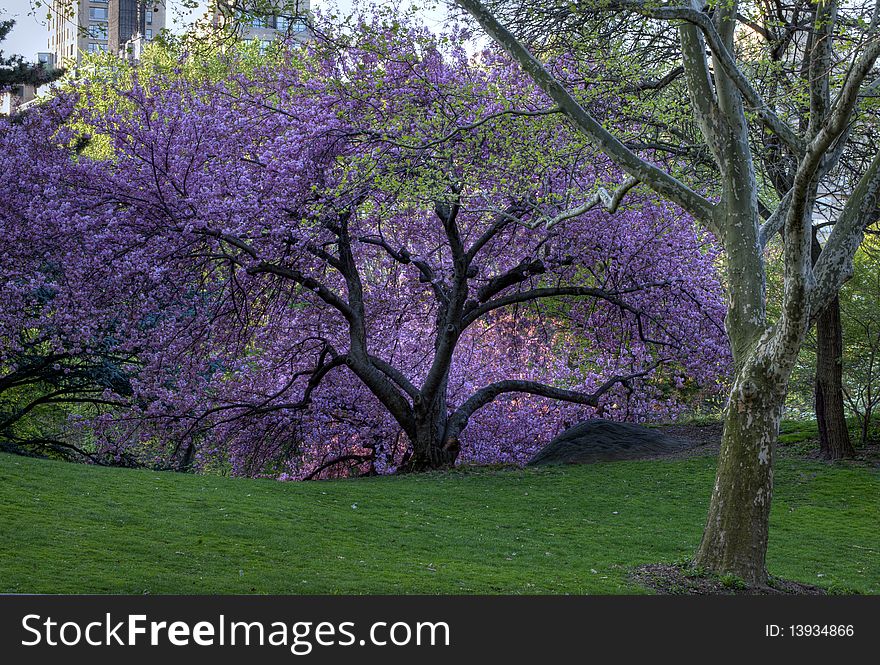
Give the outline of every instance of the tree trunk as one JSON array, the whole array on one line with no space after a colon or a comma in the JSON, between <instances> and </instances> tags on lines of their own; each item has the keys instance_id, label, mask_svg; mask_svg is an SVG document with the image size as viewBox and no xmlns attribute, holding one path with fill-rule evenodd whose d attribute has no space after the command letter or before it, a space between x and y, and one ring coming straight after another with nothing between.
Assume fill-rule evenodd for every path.
<instances>
[{"instance_id":1,"label":"tree trunk","mask_svg":"<svg viewBox=\"0 0 880 665\"><path fill-rule=\"evenodd\" d=\"M750 364L739 371L727 406L716 480L712 494L706 528L694 564L716 572L732 573L752 584L764 584L768 581L765 563L773 482L772 459L784 401L784 392L766 369Z\"/></svg>"},{"instance_id":2,"label":"tree trunk","mask_svg":"<svg viewBox=\"0 0 880 665\"><path fill-rule=\"evenodd\" d=\"M186 447L182 458L180 462L180 470L185 471L191 471L194 458L194 450L195 446L190 442Z\"/></svg>"},{"instance_id":3,"label":"tree trunk","mask_svg":"<svg viewBox=\"0 0 880 665\"><path fill-rule=\"evenodd\" d=\"M455 464L460 448L457 439L446 440L445 434L447 417L445 399L437 399L433 405L424 409L416 409L416 421L415 434L411 439L412 449L411 453L400 466L399 473L413 473L450 468ZM445 394L445 380L442 387Z\"/></svg>"},{"instance_id":4,"label":"tree trunk","mask_svg":"<svg viewBox=\"0 0 880 665\"><path fill-rule=\"evenodd\" d=\"M816 356L816 371L814 395L814 408L818 426L820 454L826 459L840 459L854 456L845 417L842 381L842 331L839 302L836 296L816 320L817 347ZM813 260L815 261L821 249L814 228L812 244Z\"/></svg>"},{"instance_id":5,"label":"tree trunk","mask_svg":"<svg viewBox=\"0 0 880 665\"><path fill-rule=\"evenodd\" d=\"M855 454L850 438L845 417L842 372L843 343L840 305L838 297L834 298L816 319L816 332L817 340L814 406L818 426L820 454L826 459L834 459L853 458ZM815 226L812 230L811 247L811 258L814 266L820 255L822 249Z\"/></svg>"},{"instance_id":6,"label":"tree trunk","mask_svg":"<svg viewBox=\"0 0 880 665\"><path fill-rule=\"evenodd\" d=\"M434 442L420 442L414 444L413 451L409 459L399 467L398 473L417 473L454 467L458 452L458 450L451 450L444 446L438 445Z\"/></svg>"}]
</instances>

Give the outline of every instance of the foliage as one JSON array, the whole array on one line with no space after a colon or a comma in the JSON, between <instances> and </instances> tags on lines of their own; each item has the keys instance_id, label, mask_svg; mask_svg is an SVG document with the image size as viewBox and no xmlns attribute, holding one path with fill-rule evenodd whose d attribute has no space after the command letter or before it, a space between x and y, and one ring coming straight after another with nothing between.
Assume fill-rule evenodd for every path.
<instances>
[{"instance_id":1,"label":"foliage","mask_svg":"<svg viewBox=\"0 0 880 665\"><path fill-rule=\"evenodd\" d=\"M854 276L841 291L841 308L844 330L844 390L847 406L860 422L860 439L864 446L870 435L873 415L880 404L880 312L877 305L880 300L880 255L876 236L867 238L863 247L856 255Z\"/></svg>"},{"instance_id":2,"label":"foliage","mask_svg":"<svg viewBox=\"0 0 880 665\"><path fill-rule=\"evenodd\" d=\"M391 15L379 15L350 33L330 34L257 62L248 50L222 52L222 65L192 65L185 54L154 49L147 64L132 71L95 61L94 77L73 81L37 114L6 132L9 165L28 160L30 190L14 189L21 172L7 168L10 279L22 304L48 289L52 296L43 307L7 308L5 336L14 355L4 360L7 376L20 371L25 346L11 341L23 331L36 331L40 357L62 353L80 363L99 347L114 358L119 385L82 382L98 415L71 421L99 458L288 478L391 471L413 459L428 467L456 461L521 462L566 424L590 414L644 421L667 418L719 388L727 356L712 240L676 208L637 193L613 215L588 202L620 173L585 145L507 59L489 51L473 58L457 45L466 35L457 31L440 37ZM21 394L7 393L20 414Z\"/></svg>"},{"instance_id":3,"label":"foliage","mask_svg":"<svg viewBox=\"0 0 880 665\"><path fill-rule=\"evenodd\" d=\"M74 167L79 141L63 123L72 110L73 101L62 96L45 108L0 125L0 234L5 239L0 251L0 277L2 304L0 315L0 437L8 444L104 463L122 461L122 451L110 458L55 418L67 410L73 415L97 407L120 406L134 395L130 379L136 373L146 348L165 345L169 327L154 319L161 310L169 320L177 305L186 309L179 285L170 282L161 269L161 247L148 247L135 237L120 245L120 228L111 222L98 224L89 211L102 204L100 198L78 179Z\"/></svg>"},{"instance_id":4,"label":"foliage","mask_svg":"<svg viewBox=\"0 0 880 665\"><path fill-rule=\"evenodd\" d=\"M21 55L4 56L4 52L0 49L0 91L10 86L23 84L38 85L50 82L60 77L64 70L56 69L48 71L40 64L27 63ZM0 21L0 43L4 40L14 26L15 20Z\"/></svg>"},{"instance_id":5,"label":"foliage","mask_svg":"<svg viewBox=\"0 0 880 665\"><path fill-rule=\"evenodd\" d=\"M676 209L639 195L614 216L582 204L617 172L578 141L506 59L490 52L475 60L458 47L456 34L443 38L388 17L378 17L349 35L318 40L262 67L235 67L230 77L199 80L160 70L137 74L119 94L122 105L92 104L88 85L80 97L78 122L113 141L112 160L80 161L84 179L100 190L116 223L166 247L165 270L198 277L212 314L209 328L190 331L178 357L163 352L161 366L149 366L135 388L145 408L102 426L108 446L164 438L203 460L225 455L237 473L303 477L337 459L374 472L400 465L426 435L428 448L448 447L474 418L461 442L466 460L521 461L562 425L596 409L611 417L654 419L676 413L686 395L717 385L726 354L717 284L711 277L715 250ZM515 392L574 402L582 408L562 408L538 399L506 396ZM668 366L634 390L631 382L651 372L659 362Z\"/></svg>"},{"instance_id":6,"label":"foliage","mask_svg":"<svg viewBox=\"0 0 880 665\"><path fill-rule=\"evenodd\" d=\"M880 295L880 287L875 237L869 235L855 256L853 277L841 288L840 301L843 330L843 355L842 359L845 405L850 415L859 421L855 435L865 445L870 435L872 415L880 397L877 385L880 325L876 304ZM811 413L813 407L816 343L814 330L806 338L793 374L787 408L790 418L802 418ZM771 278L771 288L779 288L778 281Z\"/></svg>"}]
</instances>

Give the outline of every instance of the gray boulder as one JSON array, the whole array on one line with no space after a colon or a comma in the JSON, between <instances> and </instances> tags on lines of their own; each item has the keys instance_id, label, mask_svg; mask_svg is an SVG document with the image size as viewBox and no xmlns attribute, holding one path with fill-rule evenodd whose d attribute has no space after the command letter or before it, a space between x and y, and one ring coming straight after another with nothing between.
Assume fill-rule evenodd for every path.
<instances>
[{"instance_id":1,"label":"gray boulder","mask_svg":"<svg viewBox=\"0 0 880 665\"><path fill-rule=\"evenodd\" d=\"M601 461L660 456L680 451L692 446L690 442L667 435L660 430L629 423L592 419L583 422L568 429L555 438L531 458L527 464L531 466L572 463L589 463Z\"/></svg>"}]
</instances>

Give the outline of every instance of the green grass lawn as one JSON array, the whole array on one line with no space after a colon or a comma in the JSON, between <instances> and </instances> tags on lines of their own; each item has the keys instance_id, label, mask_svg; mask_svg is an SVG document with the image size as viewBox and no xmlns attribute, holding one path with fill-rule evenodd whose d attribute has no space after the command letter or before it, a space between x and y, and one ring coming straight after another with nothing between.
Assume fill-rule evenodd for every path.
<instances>
[{"instance_id":1,"label":"green grass lawn","mask_svg":"<svg viewBox=\"0 0 880 665\"><path fill-rule=\"evenodd\" d=\"M644 563L671 562L689 557L698 544L714 474L715 459L609 463L538 470L465 471L417 476L303 483L286 483L92 467L0 454L0 592L70 593L646 593L629 579L630 568ZM880 472L875 468L782 459L778 464L769 556L771 574L842 591L880 593Z\"/></svg>"}]
</instances>

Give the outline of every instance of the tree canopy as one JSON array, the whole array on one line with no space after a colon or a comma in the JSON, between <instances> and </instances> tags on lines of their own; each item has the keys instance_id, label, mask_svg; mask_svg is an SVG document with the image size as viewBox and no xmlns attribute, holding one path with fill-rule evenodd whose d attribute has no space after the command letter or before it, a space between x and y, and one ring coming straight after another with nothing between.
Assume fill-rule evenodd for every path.
<instances>
[{"instance_id":1,"label":"tree canopy","mask_svg":"<svg viewBox=\"0 0 880 665\"><path fill-rule=\"evenodd\" d=\"M397 18L378 16L345 34L325 33L306 48L294 48L259 66L233 67L228 76L192 79L178 65L72 87L39 115L58 114L63 127L52 152L65 193L43 188L33 200L54 199L62 210L36 203L28 210L51 226L68 227L74 209L79 230L102 229L99 247L64 257L95 285L98 267L113 256L114 279L147 275L144 289L114 296L115 303L132 303L135 357L123 402L84 422L99 434L95 444L106 455L152 455L173 466L227 464L237 474L301 477L332 473L434 468L464 460L522 461L565 424L592 413L643 421L668 417L695 400L714 394L723 380L728 359L713 239L677 208L639 191L622 207L604 188L622 175L562 122L556 109L509 60L490 50L475 58L457 46L463 34L439 36Z\"/></svg>"}]
</instances>

